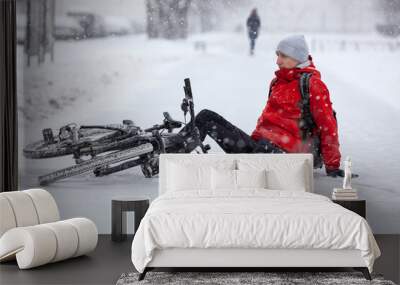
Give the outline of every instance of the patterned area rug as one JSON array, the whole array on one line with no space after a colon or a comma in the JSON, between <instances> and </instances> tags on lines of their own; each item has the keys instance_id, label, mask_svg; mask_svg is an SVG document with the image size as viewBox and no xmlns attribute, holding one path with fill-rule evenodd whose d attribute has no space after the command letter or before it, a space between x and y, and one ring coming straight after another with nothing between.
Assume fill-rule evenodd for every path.
<instances>
[{"instance_id":1,"label":"patterned area rug","mask_svg":"<svg viewBox=\"0 0 400 285\"><path fill-rule=\"evenodd\" d=\"M167 284L175 285L194 284L211 284L215 285L250 284L285 285L309 284L342 285L374 284L385 285L396 285L392 281L384 280L381 275L372 275L373 281L366 280L360 272L320 272L316 273L308 272L151 272L147 273L144 280L138 281L139 273L123 273L115 285L154 284L160 285Z\"/></svg>"}]
</instances>

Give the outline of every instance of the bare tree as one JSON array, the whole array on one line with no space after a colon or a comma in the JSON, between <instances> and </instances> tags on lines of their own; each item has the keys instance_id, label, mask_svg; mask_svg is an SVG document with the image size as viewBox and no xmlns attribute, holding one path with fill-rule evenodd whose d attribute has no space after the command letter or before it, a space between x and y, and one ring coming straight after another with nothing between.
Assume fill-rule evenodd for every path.
<instances>
[{"instance_id":1,"label":"bare tree","mask_svg":"<svg viewBox=\"0 0 400 285\"><path fill-rule=\"evenodd\" d=\"M379 2L380 8L382 9L384 17L384 23L380 24L378 24L376 28L377 28L378 32L382 33L382 34L395 37L400 35L400 0L385 0Z\"/></svg>"},{"instance_id":2,"label":"bare tree","mask_svg":"<svg viewBox=\"0 0 400 285\"><path fill-rule=\"evenodd\" d=\"M149 38L157 38L159 35L158 31L159 19L159 9L157 9L159 1L155 0L148 0L146 1L147 17L147 34Z\"/></svg>"},{"instance_id":3,"label":"bare tree","mask_svg":"<svg viewBox=\"0 0 400 285\"><path fill-rule=\"evenodd\" d=\"M169 39L186 38L188 31L188 12L191 0L147 0L146 4L147 12L147 33L149 38L164 38Z\"/></svg>"},{"instance_id":4,"label":"bare tree","mask_svg":"<svg viewBox=\"0 0 400 285\"><path fill-rule=\"evenodd\" d=\"M26 5L27 15L27 19L26 34L24 44L24 48L28 61L28 65L30 65L30 58L37 55L39 64L44 62L46 53L50 53L52 62L54 59L54 38L53 34L54 28L55 6L55 0L28 0L24 3L20 2Z\"/></svg>"},{"instance_id":5,"label":"bare tree","mask_svg":"<svg viewBox=\"0 0 400 285\"><path fill-rule=\"evenodd\" d=\"M217 11L215 1L213 4L212 0L198 0L200 1L196 1L196 6L198 10L199 13L200 27L201 32L207 32L212 30L215 28L216 24Z\"/></svg>"}]
</instances>

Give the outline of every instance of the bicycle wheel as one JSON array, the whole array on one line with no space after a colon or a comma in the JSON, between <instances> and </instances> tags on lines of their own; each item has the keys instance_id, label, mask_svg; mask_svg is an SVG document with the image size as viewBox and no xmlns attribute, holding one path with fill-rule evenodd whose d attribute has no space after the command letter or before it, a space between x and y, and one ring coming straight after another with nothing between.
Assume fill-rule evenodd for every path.
<instances>
[{"instance_id":1,"label":"bicycle wheel","mask_svg":"<svg viewBox=\"0 0 400 285\"><path fill-rule=\"evenodd\" d=\"M118 137L119 133L117 130L97 129L79 129L79 135L77 143L70 139L61 139L57 136L54 136L52 143L47 140L42 140L29 144L23 149L23 153L25 157L33 159L49 158L63 156L72 154L75 148L78 147L91 144L106 144L108 140L110 141Z\"/></svg>"}]
</instances>

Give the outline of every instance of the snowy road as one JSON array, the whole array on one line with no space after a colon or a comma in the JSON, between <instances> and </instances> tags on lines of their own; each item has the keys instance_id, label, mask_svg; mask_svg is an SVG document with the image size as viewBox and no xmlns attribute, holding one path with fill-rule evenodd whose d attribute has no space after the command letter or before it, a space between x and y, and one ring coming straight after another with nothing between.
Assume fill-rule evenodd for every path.
<instances>
[{"instance_id":1,"label":"snowy road","mask_svg":"<svg viewBox=\"0 0 400 285\"><path fill-rule=\"evenodd\" d=\"M162 122L162 111L169 111L173 118L181 120L182 116L179 106L183 96L183 78L191 77L196 110L207 108L217 112L248 133L252 131L267 99L267 89L276 67L273 47L282 35L262 35L256 46L256 56L248 57L247 40L240 34L211 34L192 37L186 41L148 41L143 35L111 39L82 41L78 43L56 42L56 62L39 67L34 66L24 70L24 86L25 92L21 106L27 120L20 122L22 139L19 146L40 138L43 127L55 128L72 121L82 124L120 122L124 119L133 119L139 126L146 127ZM400 213L399 164L400 150L396 145L400 138L400 99L397 94L400 89L400 72L396 72L400 56L400 51L395 52L364 49L359 52L334 50L313 52L314 61L331 93L331 99L338 114L339 130L342 156L351 155L353 159L354 169L361 177L354 181L354 187L358 189L361 198L367 199L368 219L375 233L400 233ZM153 198L157 195L157 178L145 179L138 170L132 169L107 177L97 178L91 175L71 178L46 187L57 198L63 218L79 215L90 217L97 222L100 232L110 232L110 200L113 195L134 195L146 193ZM21 180L22 187L35 185L37 175L70 164L73 160L55 159L44 161L33 161L20 158L23 169ZM341 186L341 180L326 177L323 171L316 171L316 192L329 196L333 187ZM206 51L194 50L195 41L206 42ZM220 151L219 147L207 137L213 151ZM335 40L346 36L330 36L329 40ZM100 216L97 211L99 207L105 210ZM310 34L309 39L318 37Z\"/></svg>"}]
</instances>

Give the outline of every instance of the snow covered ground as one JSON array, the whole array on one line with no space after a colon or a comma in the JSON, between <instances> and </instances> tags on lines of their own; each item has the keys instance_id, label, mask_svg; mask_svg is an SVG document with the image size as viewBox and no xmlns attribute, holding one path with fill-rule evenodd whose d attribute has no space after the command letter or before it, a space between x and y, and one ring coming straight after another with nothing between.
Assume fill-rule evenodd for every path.
<instances>
[{"instance_id":1,"label":"snow covered ground","mask_svg":"<svg viewBox=\"0 0 400 285\"><path fill-rule=\"evenodd\" d=\"M81 124L119 123L124 119L133 119L136 124L144 128L162 122L162 111L169 111L173 118L184 120L179 106L183 96L183 78L191 77L196 111L207 108L217 112L248 133L254 129L257 119L266 103L268 86L276 68L274 48L278 40L284 36L280 34L262 34L257 43L255 57L248 56L248 44L245 35L236 33L212 33L193 36L185 41L148 40L144 35L90 40L78 42L55 42L55 62L37 66L35 59L31 67L23 67L22 48L18 50L19 69L20 151L26 144L41 138L41 129L47 127L56 129L70 122ZM314 60L330 90L332 102L338 114L339 131L343 160L347 154L353 157L354 172L361 175L353 184L362 199L367 199L367 217L375 233L400 233L400 189L398 189L400 168L399 157L400 123L400 73L397 66L400 61L400 50L398 42L373 35L313 35L306 35L311 47ZM118 195L147 195L152 198L157 196L157 178L145 179L139 169L130 169L107 177L97 178L91 175L70 178L45 187L56 197L62 217L85 216L94 220L103 234L111 231L111 197ZM60 158L44 160L27 160L20 155L21 188L37 186L36 176L73 163L71 158ZM327 178L321 169L315 172L315 188L317 193L330 196L333 187L340 187L342 179ZM206 43L206 51L195 50L194 46L197 41ZM213 151L222 151L211 139L207 138Z\"/></svg>"}]
</instances>

